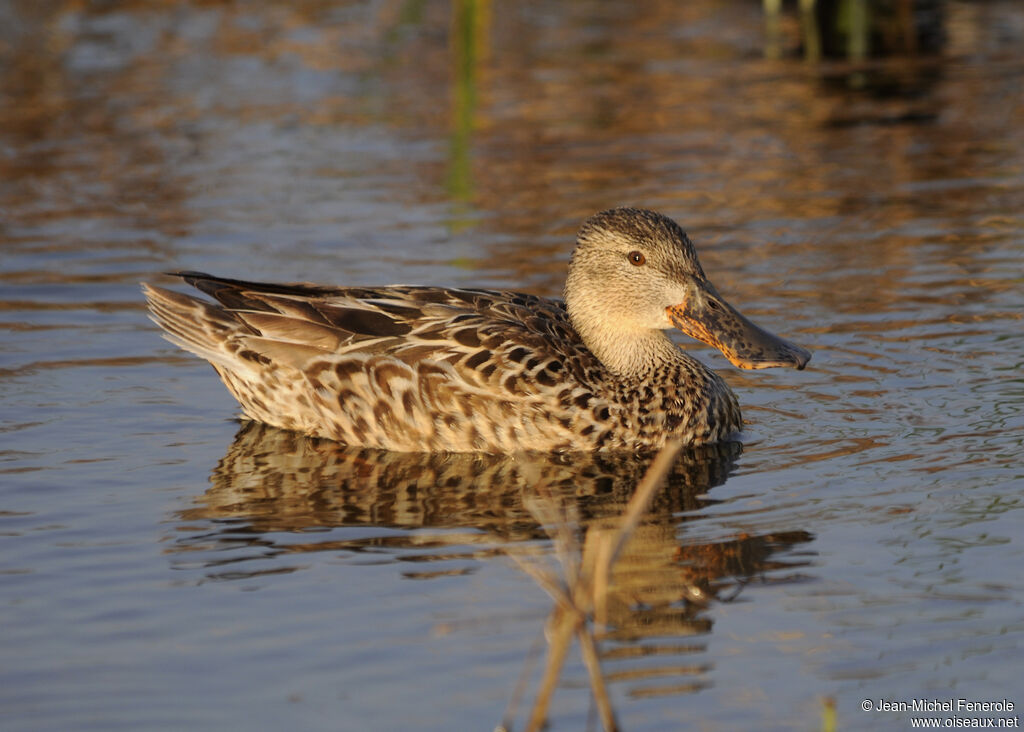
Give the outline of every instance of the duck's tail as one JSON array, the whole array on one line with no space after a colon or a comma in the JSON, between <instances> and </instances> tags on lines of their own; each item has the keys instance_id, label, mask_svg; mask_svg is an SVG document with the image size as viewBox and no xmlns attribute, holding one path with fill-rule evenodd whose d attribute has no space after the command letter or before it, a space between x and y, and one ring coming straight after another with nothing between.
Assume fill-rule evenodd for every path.
<instances>
[{"instance_id":1,"label":"duck's tail","mask_svg":"<svg viewBox=\"0 0 1024 732\"><path fill-rule=\"evenodd\" d=\"M142 283L142 289L146 297L151 319L163 329L165 338L176 345L207 360L216 366L231 368L238 365L236 350L230 346L232 339L251 332L239 319L233 317L220 306L187 295Z\"/></svg>"}]
</instances>

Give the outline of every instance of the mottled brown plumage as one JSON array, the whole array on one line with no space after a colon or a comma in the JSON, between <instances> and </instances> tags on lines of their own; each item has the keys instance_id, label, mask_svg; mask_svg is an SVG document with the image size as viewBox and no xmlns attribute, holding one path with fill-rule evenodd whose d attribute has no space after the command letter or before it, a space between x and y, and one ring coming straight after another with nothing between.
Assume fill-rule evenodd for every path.
<instances>
[{"instance_id":1,"label":"mottled brown plumage","mask_svg":"<svg viewBox=\"0 0 1024 732\"><path fill-rule=\"evenodd\" d=\"M725 440L742 426L738 401L719 376L672 344L663 331L680 322L710 322L718 335L708 339L740 366L793 365L802 368L810 354L752 326L721 300L703 274L690 241L676 223L654 212L615 208L592 217L581 229L566 285L565 302L508 291L400 286L369 288L263 284L218 278L195 272L176 273L217 304L144 284L152 315L170 341L210 361L250 419L354 445L402 451L482 451L632 449L660 447L670 436L695 445ZM747 353L755 340L758 353Z\"/></svg>"}]
</instances>

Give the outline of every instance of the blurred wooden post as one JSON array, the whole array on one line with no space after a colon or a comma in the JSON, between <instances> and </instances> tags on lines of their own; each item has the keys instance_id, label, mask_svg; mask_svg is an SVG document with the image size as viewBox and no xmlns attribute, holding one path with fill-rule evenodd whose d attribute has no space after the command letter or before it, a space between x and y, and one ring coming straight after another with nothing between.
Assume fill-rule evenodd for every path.
<instances>
[{"instance_id":1,"label":"blurred wooden post","mask_svg":"<svg viewBox=\"0 0 1024 732\"><path fill-rule=\"evenodd\" d=\"M811 63L816 63L820 60L822 52L820 31L817 21L815 8L817 0L799 0L800 23L804 49L805 60Z\"/></svg>"},{"instance_id":2,"label":"blurred wooden post","mask_svg":"<svg viewBox=\"0 0 1024 732\"><path fill-rule=\"evenodd\" d=\"M857 62L865 60L868 56L870 43L869 34L870 30L869 17L869 11L867 0L847 0L848 31L847 36L847 56L849 60Z\"/></svg>"},{"instance_id":3,"label":"blurred wooden post","mask_svg":"<svg viewBox=\"0 0 1024 732\"><path fill-rule=\"evenodd\" d=\"M782 0L763 0L763 6L765 17L765 57L769 59L777 59L781 57L781 24L780 20Z\"/></svg>"},{"instance_id":4,"label":"blurred wooden post","mask_svg":"<svg viewBox=\"0 0 1024 732\"><path fill-rule=\"evenodd\" d=\"M903 31L903 52L911 55L916 54L918 50L917 37L917 30L915 26L914 13L914 0L899 0L898 5L898 12L899 24Z\"/></svg>"}]
</instances>

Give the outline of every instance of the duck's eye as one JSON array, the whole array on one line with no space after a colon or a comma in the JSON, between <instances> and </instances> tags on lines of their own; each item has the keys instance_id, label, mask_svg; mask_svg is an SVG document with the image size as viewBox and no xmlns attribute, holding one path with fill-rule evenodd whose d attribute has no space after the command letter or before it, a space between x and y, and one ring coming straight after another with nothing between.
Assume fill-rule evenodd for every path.
<instances>
[{"instance_id":1,"label":"duck's eye","mask_svg":"<svg viewBox=\"0 0 1024 732\"><path fill-rule=\"evenodd\" d=\"M629 252L628 258L631 263L636 266L641 266L645 264L646 260L644 254L639 251L634 251Z\"/></svg>"}]
</instances>

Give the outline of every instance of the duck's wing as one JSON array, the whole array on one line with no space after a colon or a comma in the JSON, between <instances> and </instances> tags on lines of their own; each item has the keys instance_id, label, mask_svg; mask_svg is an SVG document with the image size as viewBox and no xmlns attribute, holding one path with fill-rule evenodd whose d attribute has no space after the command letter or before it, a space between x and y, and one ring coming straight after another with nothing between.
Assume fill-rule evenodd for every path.
<instances>
[{"instance_id":1,"label":"duck's wing","mask_svg":"<svg viewBox=\"0 0 1024 732\"><path fill-rule=\"evenodd\" d=\"M215 363L226 365L225 359L267 360L301 369L313 358L333 360L346 355L389 355L411 364L420 361L449 362L475 380L493 381L494 374L517 377L533 374L542 384L553 386L562 367L572 368L586 351L570 324L562 301L508 291L407 286L335 288L303 284L269 284L215 277L199 272L173 273L216 300L219 307L193 297L150 286L145 287L153 316L173 342Z\"/></svg>"},{"instance_id":2,"label":"duck's wing","mask_svg":"<svg viewBox=\"0 0 1024 732\"><path fill-rule=\"evenodd\" d=\"M519 293L489 290L415 287L341 288L244 282L189 272L180 276L215 299L217 303L145 285L152 316L172 342L212 362L248 414L257 420L347 442L398 449L506 450L571 446L570 410L589 406L592 370L600 367L571 326L563 302Z\"/></svg>"}]
</instances>

